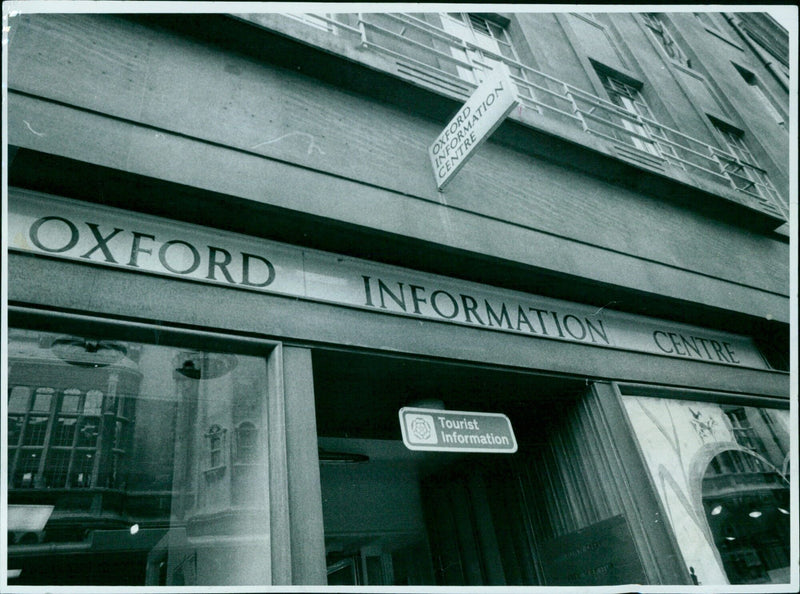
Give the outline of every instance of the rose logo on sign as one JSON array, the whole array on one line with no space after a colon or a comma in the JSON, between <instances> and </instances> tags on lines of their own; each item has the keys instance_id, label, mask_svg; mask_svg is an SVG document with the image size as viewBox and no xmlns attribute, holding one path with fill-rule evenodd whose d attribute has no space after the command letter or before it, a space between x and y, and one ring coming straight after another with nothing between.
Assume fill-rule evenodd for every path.
<instances>
[{"instance_id":1,"label":"rose logo on sign","mask_svg":"<svg viewBox=\"0 0 800 594\"><path fill-rule=\"evenodd\" d=\"M410 440L415 443L424 444L438 444L438 439L435 430L433 417L429 415L417 414L410 414L406 416L406 425Z\"/></svg>"}]
</instances>

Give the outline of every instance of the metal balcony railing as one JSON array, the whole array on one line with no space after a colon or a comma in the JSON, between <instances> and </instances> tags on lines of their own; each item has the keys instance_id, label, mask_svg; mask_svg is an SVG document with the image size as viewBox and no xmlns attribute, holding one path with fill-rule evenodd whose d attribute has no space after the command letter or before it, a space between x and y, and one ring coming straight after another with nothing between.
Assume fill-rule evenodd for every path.
<instances>
[{"instance_id":1,"label":"metal balcony railing","mask_svg":"<svg viewBox=\"0 0 800 594\"><path fill-rule=\"evenodd\" d=\"M331 33L361 49L380 53L395 61L395 74L439 91L467 98L477 85L482 73L501 62L507 66L517 87L521 105L544 117L557 120L610 142L619 156L665 173L668 165L704 179L727 186L738 192L745 204L788 220L788 209L764 170L756 164L745 162L733 153L701 141L648 117L627 110L611 102L530 67L520 61L509 44L498 44L498 51L492 51L451 34L438 25L425 20L424 16L405 13L360 13L333 17L313 14L315 21L329 24Z\"/></svg>"}]
</instances>

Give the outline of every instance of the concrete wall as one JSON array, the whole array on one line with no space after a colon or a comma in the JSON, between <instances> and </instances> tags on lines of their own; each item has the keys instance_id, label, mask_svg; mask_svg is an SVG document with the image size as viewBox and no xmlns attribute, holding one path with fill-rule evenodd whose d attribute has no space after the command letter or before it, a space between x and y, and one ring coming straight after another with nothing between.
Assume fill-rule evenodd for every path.
<instances>
[{"instance_id":1,"label":"concrete wall","mask_svg":"<svg viewBox=\"0 0 800 594\"><path fill-rule=\"evenodd\" d=\"M324 84L311 78L118 17L77 15L33 15L18 17L10 39L9 139L12 144L337 220L564 274L778 320L786 320L788 245L679 206L632 191L489 142L449 186L446 194L437 194L425 148L442 125L410 112Z\"/></svg>"}]
</instances>

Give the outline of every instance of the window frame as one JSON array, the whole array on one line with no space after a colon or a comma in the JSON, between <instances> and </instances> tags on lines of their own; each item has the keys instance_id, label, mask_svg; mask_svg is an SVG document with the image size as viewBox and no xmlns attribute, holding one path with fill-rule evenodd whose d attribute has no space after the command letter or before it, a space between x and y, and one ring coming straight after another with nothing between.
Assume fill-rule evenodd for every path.
<instances>
[{"instance_id":1,"label":"window frame","mask_svg":"<svg viewBox=\"0 0 800 594\"><path fill-rule=\"evenodd\" d=\"M290 516L290 508L287 459L287 441L283 368L283 342L225 331L199 330L166 323L160 324L122 319L91 313L67 313L45 308L30 308L23 306L11 306L8 310L8 327L32 331L74 334L78 336L113 336L114 340L138 342L154 345L212 351L228 352L261 358L265 366L267 399L265 412L266 426L264 430L269 459L257 461L264 465L268 483L266 490L268 517L263 519L267 522L271 556L265 560L269 567L270 582L261 586L290 582L292 573L291 539L292 527ZM33 398L32 393L28 402L31 407Z\"/></svg>"},{"instance_id":2,"label":"window frame","mask_svg":"<svg viewBox=\"0 0 800 594\"><path fill-rule=\"evenodd\" d=\"M624 111L632 116L632 118L620 117L623 127L632 133L628 141L624 139L619 140L625 144L656 157L663 157L660 144L645 120L641 118L654 120L652 112L641 93L642 83L634 84L625 77L620 76L612 69L606 67L598 68L596 63L595 68L608 101L615 105L619 110ZM644 136L647 140L639 137Z\"/></svg>"},{"instance_id":3,"label":"window frame","mask_svg":"<svg viewBox=\"0 0 800 594\"><path fill-rule=\"evenodd\" d=\"M464 47L450 46L450 52L457 58L472 65L468 73L464 67L456 66L459 79L475 84L480 84L482 75L491 64L509 60L519 63L519 55L508 30L509 22L500 16L489 13L478 13L460 12L456 13L438 12L441 28L445 33L461 40ZM487 34L477 29L474 22L480 20L486 24ZM501 61L486 55L486 52L500 56ZM524 69L514 75L525 79ZM503 35L498 37L497 30Z\"/></svg>"}]
</instances>

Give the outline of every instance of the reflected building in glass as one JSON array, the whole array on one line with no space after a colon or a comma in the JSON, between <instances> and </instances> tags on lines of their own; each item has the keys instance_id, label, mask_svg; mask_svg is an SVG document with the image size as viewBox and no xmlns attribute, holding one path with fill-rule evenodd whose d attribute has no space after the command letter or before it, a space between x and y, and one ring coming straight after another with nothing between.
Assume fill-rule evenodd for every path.
<instances>
[{"instance_id":1,"label":"reflected building in glass","mask_svg":"<svg viewBox=\"0 0 800 594\"><path fill-rule=\"evenodd\" d=\"M9 562L36 583L113 584L263 583L263 563L252 562L263 556L268 519L264 459L264 371L233 355L183 351L159 346L85 339L40 332L13 331L9 338L9 504L16 517L25 518L49 509L46 523L9 532Z\"/></svg>"}]
</instances>

